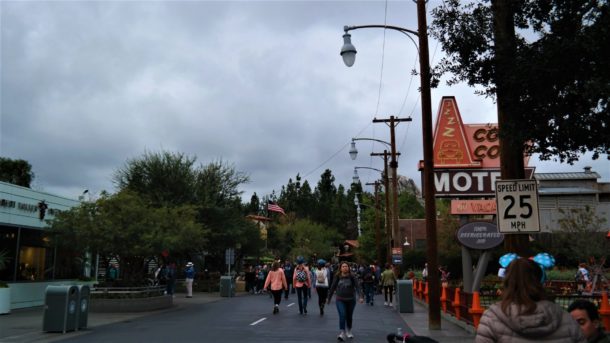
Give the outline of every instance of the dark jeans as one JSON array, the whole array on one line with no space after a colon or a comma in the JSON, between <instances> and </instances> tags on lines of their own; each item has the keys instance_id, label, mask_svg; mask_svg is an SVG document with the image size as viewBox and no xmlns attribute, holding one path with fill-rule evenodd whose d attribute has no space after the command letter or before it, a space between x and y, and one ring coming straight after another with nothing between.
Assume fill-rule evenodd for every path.
<instances>
[{"instance_id":1,"label":"dark jeans","mask_svg":"<svg viewBox=\"0 0 610 343\"><path fill-rule=\"evenodd\" d=\"M392 303L393 299L393 286L384 286L384 298L386 302Z\"/></svg>"},{"instance_id":2,"label":"dark jeans","mask_svg":"<svg viewBox=\"0 0 610 343\"><path fill-rule=\"evenodd\" d=\"M345 330L347 325L347 329L351 330L353 321L353 313L355 309L356 303L356 299L350 300L336 300L336 305L339 316L339 326L340 330Z\"/></svg>"},{"instance_id":3,"label":"dark jeans","mask_svg":"<svg viewBox=\"0 0 610 343\"><path fill-rule=\"evenodd\" d=\"M281 299L283 291L282 289L278 290L271 290L271 292L273 296L274 301L274 305L278 305L281 303Z\"/></svg>"},{"instance_id":4,"label":"dark jeans","mask_svg":"<svg viewBox=\"0 0 610 343\"><path fill-rule=\"evenodd\" d=\"M290 290L291 289L292 283L288 283L287 286L288 286L286 290L284 290L284 295L286 299L288 298ZM292 293L294 293L294 288L293 291Z\"/></svg>"},{"instance_id":5,"label":"dark jeans","mask_svg":"<svg viewBox=\"0 0 610 343\"><path fill-rule=\"evenodd\" d=\"M302 313L307 311L307 307L308 297L307 292L308 288L305 286L301 287L297 287L296 290L297 295L298 299L299 311L302 315Z\"/></svg>"},{"instance_id":6,"label":"dark jeans","mask_svg":"<svg viewBox=\"0 0 610 343\"><path fill-rule=\"evenodd\" d=\"M366 299L366 304L373 303L374 299L374 283L363 283L364 292Z\"/></svg>"},{"instance_id":7,"label":"dark jeans","mask_svg":"<svg viewBox=\"0 0 610 343\"><path fill-rule=\"evenodd\" d=\"M328 289L327 287L316 287L316 290L318 294L318 303L320 308L324 307L324 303L325 305L327 299Z\"/></svg>"}]
</instances>

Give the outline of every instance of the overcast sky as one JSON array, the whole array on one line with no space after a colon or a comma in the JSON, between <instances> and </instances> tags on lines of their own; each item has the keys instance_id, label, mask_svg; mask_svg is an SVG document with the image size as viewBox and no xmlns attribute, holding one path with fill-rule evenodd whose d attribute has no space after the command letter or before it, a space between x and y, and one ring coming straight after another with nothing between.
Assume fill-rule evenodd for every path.
<instances>
[{"instance_id":1,"label":"overcast sky","mask_svg":"<svg viewBox=\"0 0 610 343\"><path fill-rule=\"evenodd\" d=\"M95 197L101 190L115 191L111 176L130 159L141 157L146 152L170 151L193 156L203 165L221 160L250 176L250 183L242 185L244 203L256 192L261 197L277 191L298 174L315 186L325 169L331 170L338 184L350 185L354 165L383 169L382 158L368 156L370 152L383 152L383 144L358 141L359 157L353 162L348 155L351 137L366 137L389 141L389 128L384 124L372 124L372 118L412 117L412 122L397 125L397 149L401 152L398 173L421 183L416 161L422 160L419 79L410 72L418 66L416 46L400 33L375 29L352 31L352 42L358 50L355 66L346 68L339 55L344 25L387 24L417 30L415 2L404 0L399 1L56 1L1 1L1 59L0 156L26 160L33 166L35 189L76 199L87 188ZM455 95L464 123L497 123L495 104L464 85L450 88L444 85L431 92L434 119L442 96ZM605 156L595 162L586 157L573 166L553 162L541 163L534 157L530 162L538 172L579 171L588 164L606 180L610 182L610 164ZM442 53L435 40L430 40L431 64L439 60ZM360 169L361 182L371 182L378 178L378 172ZM442 2L428 1L428 11Z\"/></svg>"}]
</instances>

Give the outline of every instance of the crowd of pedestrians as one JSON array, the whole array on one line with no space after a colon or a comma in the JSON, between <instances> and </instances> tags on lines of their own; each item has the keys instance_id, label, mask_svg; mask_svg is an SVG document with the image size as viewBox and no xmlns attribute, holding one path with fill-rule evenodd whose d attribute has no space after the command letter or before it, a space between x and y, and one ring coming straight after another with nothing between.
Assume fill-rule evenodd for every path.
<instances>
[{"instance_id":1,"label":"crowd of pedestrians","mask_svg":"<svg viewBox=\"0 0 610 343\"><path fill-rule=\"evenodd\" d=\"M341 341L353 338L353 313L358 302L373 306L375 295L384 293L385 299L384 305L392 307L397 275L392 265L386 264L383 269L376 263L368 265L359 265L355 263L342 262L337 264L332 264L323 259L309 262L303 256L298 256L294 261L286 260L281 264L279 259L270 264L263 264L248 266L244 274L246 290L251 294L263 294L268 293L273 299L273 314L278 314L282 296L287 300L291 294L295 295L300 315L306 316L308 312L308 305L312 303L312 293L317 296L318 314L323 317L327 305L331 303L334 295L336 308L339 315L339 328L340 332L337 339Z\"/></svg>"}]
</instances>

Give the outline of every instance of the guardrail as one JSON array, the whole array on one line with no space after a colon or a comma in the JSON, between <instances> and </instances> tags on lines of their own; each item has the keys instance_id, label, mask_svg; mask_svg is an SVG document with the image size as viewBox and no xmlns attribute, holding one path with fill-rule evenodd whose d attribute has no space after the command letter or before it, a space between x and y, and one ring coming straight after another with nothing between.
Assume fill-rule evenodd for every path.
<instances>
[{"instance_id":1,"label":"guardrail","mask_svg":"<svg viewBox=\"0 0 610 343\"><path fill-rule=\"evenodd\" d=\"M442 288L441 297L441 307L442 311L460 321L472 326L476 329L478 325L478 320L483 311L501 299L499 290L491 287L482 288L480 292L471 293L463 292L462 288L456 287L448 286ZM566 294L567 285L559 283L548 289L554 302L558 304L567 310L568 306L575 300L580 299L586 299L596 304L600 311L606 330L610 330L610 305L607 292L592 294ZM413 291L414 297L427 304L429 303L427 282L415 279Z\"/></svg>"}]
</instances>

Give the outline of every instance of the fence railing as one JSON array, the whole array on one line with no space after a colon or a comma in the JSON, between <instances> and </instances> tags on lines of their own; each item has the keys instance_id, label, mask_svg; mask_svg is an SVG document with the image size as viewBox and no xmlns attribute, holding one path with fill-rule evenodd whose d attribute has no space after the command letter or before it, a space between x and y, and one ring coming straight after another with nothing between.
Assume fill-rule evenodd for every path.
<instances>
[{"instance_id":1,"label":"fence railing","mask_svg":"<svg viewBox=\"0 0 610 343\"><path fill-rule=\"evenodd\" d=\"M443 287L441 295L441 308L443 312L450 315L463 322L476 328L478 325L478 317L483 312L477 309L486 309L501 299L500 290L493 285L482 285L480 290L476 295L476 303L474 303L475 294L464 292L461 288L453 286ZM607 331L610 331L610 304L608 300L607 292L588 294L578 293L577 288L573 293L566 291L575 286L568 281L565 282L561 281L555 282L551 281L545 285L553 301L567 310L568 306L574 301L578 299L583 299L591 301L597 306L600 311L600 315ZM414 285L413 292L415 297L426 303L429 303L429 299L427 283L422 280L414 280Z\"/></svg>"}]
</instances>

